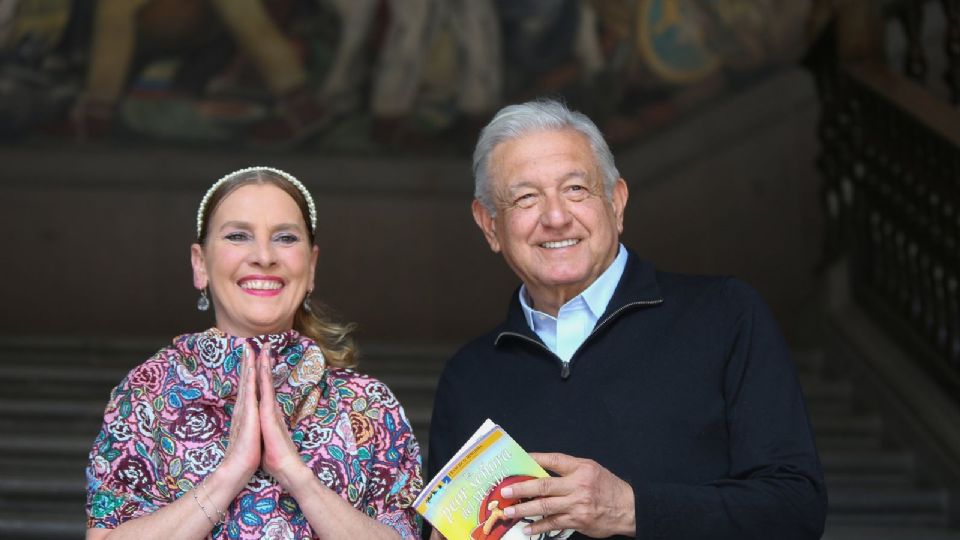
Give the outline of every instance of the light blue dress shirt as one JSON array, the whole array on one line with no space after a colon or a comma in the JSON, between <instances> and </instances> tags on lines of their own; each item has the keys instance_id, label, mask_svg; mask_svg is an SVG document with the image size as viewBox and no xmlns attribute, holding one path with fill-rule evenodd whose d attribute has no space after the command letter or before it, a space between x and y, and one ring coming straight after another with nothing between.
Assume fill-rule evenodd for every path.
<instances>
[{"instance_id":1,"label":"light blue dress shirt","mask_svg":"<svg viewBox=\"0 0 960 540\"><path fill-rule=\"evenodd\" d=\"M599 318L605 311L622 276L627 258L627 252L621 243L617 257L606 270L588 287L580 294L566 302L559 310L557 318L530 307L527 297L526 287L522 286L519 292L519 300L528 325L541 338L545 345L566 364L593 330Z\"/></svg>"}]
</instances>

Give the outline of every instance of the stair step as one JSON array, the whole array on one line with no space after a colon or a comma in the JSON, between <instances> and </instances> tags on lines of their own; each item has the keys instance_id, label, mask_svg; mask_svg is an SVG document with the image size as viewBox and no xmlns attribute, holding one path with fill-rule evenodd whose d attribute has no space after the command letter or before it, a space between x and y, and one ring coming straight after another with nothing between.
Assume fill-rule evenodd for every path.
<instances>
[{"instance_id":1,"label":"stair step","mask_svg":"<svg viewBox=\"0 0 960 540\"><path fill-rule=\"evenodd\" d=\"M47 511L0 511L0 538L23 540L77 540L84 537L86 529L86 517L82 505L77 505L70 511L51 512Z\"/></svg>"},{"instance_id":2,"label":"stair step","mask_svg":"<svg viewBox=\"0 0 960 540\"><path fill-rule=\"evenodd\" d=\"M902 451L883 450L881 451L837 451L821 452L820 458L823 468L827 474L842 473L848 474L857 473L907 473L912 472L914 465L914 459L912 455Z\"/></svg>"},{"instance_id":3,"label":"stair step","mask_svg":"<svg viewBox=\"0 0 960 540\"><path fill-rule=\"evenodd\" d=\"M816 444L819 452L840 451L856 451L879 450L883 448L883 440L878 434L830 434L816 437Z\"/></svg>"},{"instance_id":4,"label":"stair step","mask_svg":"<svg viewBox=\"0 0 960 540\"><path fill-rule=\"evenodd\" d=\"M407 374L432 374L439 376L445 363L452 354L435 354L431 356L417 354L401 350L392 351L383 350L375 354L370 354L362 347L358 370L367 373L388 373L393 372Z\"/></svg>"},{"instance_id":5,"label":"stair step","mask_svg":"<svg viewBox=\"0 0 960 540\"><path fill-rule=\"evenodd\" d=\"M103 413L106 401L61 401L39 400L20 400L0 399L0 438L19 435L40 436L53 433L61 435L83 436L91 441L102 423Z\"/></svg>"},{"instance_id":6,"label":"stair step","mask_svg":"<svg viewBox=\"0 0 960 540\"><path fill-rule=\"evenodd\" d=\"M89 367L33 365L32 366L6 365L0 364L0 379L5 382L40 381L51 383L61 382L80 383L98 383L115 385L128 373L128 369L101 367L93 370Z\"/></svg>"},{"instance_id":7,"label":"stair step","mask_svg":"<svg viewBox=\"0 0 960 540\"><path fill-rule=\"evenodd\" d=\"M14 434L0 437L0 455L11 456L46 456L63 457L86 456L92 448L94 437L78 436L71 435L65 436L47 434L43 435L20 435Z\"/></svg>"},{"instance_id":8,"label":"stair step","mask_svg":"<svg viewBox=\"0 0 960 540\"><path fill-rule=\"evenodd\" d=\"M883 430L883 420L878 414L848 413L818 415L816 411L811 411L811 418L814 431L817 437L835 435L849 436L854 435L881 435Z\"/></svg>"},{"instance_id":9,"label":"stair step","mask_svg":"<svg viewBox=\"0 0 960 540\"><path fill-rule=\"evenodd\" d=\"M825 362L825 354L819 350L812 350L802 351L792 350L791 355L799 373L821 373Z\"/></svg>"},{"instance_id":10,"label":"stair step","mask_svg":"<svg viewBox=\"0 0 960 540\"><path fill-rule=\"evenodd\" d=\"M862 415L862 412L855 411L853 402L849 400L809 400L807 403L808 412L812 418L821 418L841 416L849 416Z\"/></svg>"},{"instance_id":11,"label":"stair step","mask_svg":"<svg viewBox=\"0 0 960 540\"><path fill-rule=\"evenodd\" d=\"M825 474L825 479L831 501L835 491L866 488L875 489L895 489L908 490L913 488L914 480L910 474L902 471L894 472L858 472L832 472Z\"/></svg>"},{"instance_id":12,"label":"stair step","mask_svg":"<svg viewBox=\"0 0 960 540\"><path fill-rule=\"evenodd\" d=\"M920 525L916 526L899 526L895 525L882 527L874 524L857 525L838 523L828 517L825 533L821 540L960 540L960 531L953 529L946 529L942 527L933 527Z\"/></svg>"},{"instance_id":13,"label":"stair step","mask_svg":"<svg viewBox=\"0 0 960 540\"><path fill-rule=\"evenodd\" d=\"M943 512L908 513L892 512L868 512L864 513L845 513L827 516L827 529L837 526L845 526L856 525L876 527L880 527L884 530L891 528L921 528L932 527L943 528L948 526L949 520ZM879 540L885 538L884 536L873 536L869 537L857 537L857 540ZM909 536L910 540L928 540L927 536Z\"/></svg>"},{"instance_id":14,"label":"stair step","mask_svg":"<svg viewBox=\"0 0 960 540\"><path fill-rule=\"evenodd\" d=\"M23 416L40 415L57 415L70 418L91 416L101 418L108 399L98 400L45 400L33 399L29 400L23 399L0 399L0 415L19 415Z\"/></svg>"},{"instance_id":15,"label":"stair step","mask_svg":"<svg viewBox=\"0 0 960 540\"><path fill-rule=\"evenodd\" d=\"M0 478L0 496L4 495L17 494L27 496L40 494L47 495L66 494L72 496L84 493L86 485L82 470L69 477L45 477L32 475L28 477L6 477Z\"/></svg>"},{"instance_id":16,"label":"stair step","mask_svg":"<svg viewBox=\"0 0 960 540\"><path fill-rule=\"evenodd\" d=\"M34 436L41 436L51 433L55 433L59 435L83 437L93 440L101 426L100 421L86 420L79 422L65 423L61 421L42 421L32 422L26 425L6 419L0 419L0 437L6 437L11 435Z\"/></svg>"},{"instance_id":17,"label":"stair step","mask_svg":"<svg viewBox=\"0 0 960 540\"><path fill-rule=\"evenodd\" d=\"M848 401L852 400L853 394L853 386L849 381L836 380L808 379L801 377L801 384L807 403L821 401Z\"/></svg>"},{"instance_id":18,"label":"stair step","mask_svg":"<svg viewBox=\"0 0 960 540\"><path fill-rule=\"evenodd\" d=\"M33 350L17 348L4 347L0 344L0 365L7 366L45 366L56 369L87 367L113 369L128 371L154 354L160 347L146 349L138 347L131 349L87 347L79 346L49 347L43 347Z\"/></svg>"},{"instance_id":19,"label":"stair step","mask_svg":"<svg viewBox=\"0 0 960 540\"><path fill-rule=\"evenodd\" d=\"M23 455L19 456L0 454L0 477L11 477L19 475L28 474L62 478L78 475L82 476L87 465L88 450L74 455L53 458L49 456ZM92 437L90 445L92 448Z\"/></svg>"},{"instance_id":20,"label":"stair step","mask_svg":"<svg viewBox=\"0 0 960 540\"><path fill-rule=\"evenodd\" d=\"M830 492L829 499L830 513L877 513L896 512L907 513L942 512L946 510L948 504L947 495L943 490L897 490L875 489L838 489Z\"/></svg>"},{"instance_id":21,"label":"stair step","mask_svg":"<svg viewBox=\"0 0 960 540\"><path fill-rule=\"evenodd\" d=\"M436 388L438 375L427 375L395 374L392 373L384 374L371 373L370 374L384 383L395 393L399 395L401 392L414 393L421 393L432 398Z\"/></svg>"}]
</instances>

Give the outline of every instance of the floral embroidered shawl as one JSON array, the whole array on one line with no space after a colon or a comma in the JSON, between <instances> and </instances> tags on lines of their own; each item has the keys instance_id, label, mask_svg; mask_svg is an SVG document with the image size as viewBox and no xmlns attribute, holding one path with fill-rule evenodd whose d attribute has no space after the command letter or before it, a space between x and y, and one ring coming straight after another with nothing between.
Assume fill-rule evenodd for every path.
<instances>
[{"instance_id":1,"label":"floral embroidered shawl","mask_svg":"<svg viewBox=\"0 0 960 540\"><path fill-rule=\"evenodd\" d=\"M417 538L420 522L410 504L422 487L420 450L401 406L384 383L349 369L328 368L317 344L294 331L254 338L228 336L216 329L182 336L130 372L112 392L101 429L93 444L86 473L88 527L114 528L125 521L148 514L182 496L216 468L224 456L239 379L239 366L245 342L256 350L269 345L277 361L272 373L276 395L301 456L323 482L361 512L394 528L404 538ZM213 529L211 537L232 539L265 538L313 539L313 532L294 499L267 474L259 470L227 509L227 521Z\"/></svg>"}]
</instances>

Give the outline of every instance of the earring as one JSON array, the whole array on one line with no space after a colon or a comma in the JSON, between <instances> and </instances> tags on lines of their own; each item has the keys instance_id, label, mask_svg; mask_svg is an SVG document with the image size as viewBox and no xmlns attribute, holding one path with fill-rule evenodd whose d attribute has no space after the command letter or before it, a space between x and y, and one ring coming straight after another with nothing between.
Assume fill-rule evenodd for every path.
<instances>
[{"instance_id":1,"label":"earring","mask_svg":"<svg viewBox=\"0 0 960 540\"><path fill-rule=\"evenodd\" d=\"M205 288L200 291L200 296L197 302L197 309L202 312L208 311L210 304Z\"/></svg>"},{"instance_id":2,"label":"earring","mask_svg":"<svg viewBox=\"0 0 960 540\"><path fill-rule=\"evenodd\" d=\"M309 313L312 313L313 311L312 307L310 303L310 296L312 293L312 291L308 291L308 292L304 298L302 305L303 309Z\"/></svg>"}]
</instances>

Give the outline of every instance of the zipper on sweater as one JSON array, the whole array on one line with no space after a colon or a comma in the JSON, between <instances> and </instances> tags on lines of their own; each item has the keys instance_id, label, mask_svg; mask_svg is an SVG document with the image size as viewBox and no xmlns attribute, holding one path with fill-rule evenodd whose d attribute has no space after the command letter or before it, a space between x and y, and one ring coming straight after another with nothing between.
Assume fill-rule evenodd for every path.
<instances>
[{"instance_id":1,"label":"zipper on sweater","mask_svg":"<svg viewBox=\"0 0 960 540\"><path fill-rule=\"evenodd\" d=\"M501 337L506 336L515 337L532 344L539 348L543 349L547 353L557 359L561 364L561 378L565 379L569 377L569 362L566 362L561 359L552 351L541 342L530 338L528 336L514 332L506 331L500 333L495 341L495 345Z\"/></svg>"},{"instance_id":2,"label":"zipper on sweater","mask_svg":"<svg viewBox=\"0 0 960 540\"><path fill-rule=\"evenodd\" d=\"M598 323L591 332L584 340L580 347L584 344L605 325L623 311L628 308L636 306L646 306L657 305L663 303L663 298L658 299L632 302L621 307L609 315L609 316Z\"/></svg>"},{"instance_id":3,"label":"zipper on sweater","mask_svg":"<svg viewBox=\"0 0 960 540\"><path fill-rule=\"evenodd\" d=\"M556 357L556 354L548 348L542 343L536 340L532 339L525 335L509 331L504 331L499 334L497 341L499 341L499 338L505 336L510 336L518 338L528 342L535 345Z\"/></svg>"},{"instance_id":4,"label":"zipper on sweater","mask_svg":"<svg viewBox=\"0 0 960 540\"><path fill-rule=\"evenodd\" d=\"M620 313L629 308L640 306L647 306L658 305L662 303L664 299L660 299L639 301L629 303L622 306L605 318L597 323L592 331L586 337L578 348L571 356L571 361L588 341L602 328L610 321L617 317ZM561 379L568 379L570 372L570 360L563 363L561 371Z\"/></svg>"},{"instance_id":5,"label":"zipper on sweater","mask_svg":"<svg viewBox=\"0 0 960 540\"><path fill-rule=\"evenodd\" d=\"M557 359L561 365L561 379L565 380L569 378L571 369L570 368L571 362L563 360L541 342L530 338L528 336L514 332L504 331L499 334L497 340L498 342L500 337L509 336L515 337L530 343L542 349ZM664 300L660 298L661 299L632 302L621 307L609 315L609 316L598 323L584 341L571 358L582 348L584 344L596 334L599 330L623 311L631 307L640 306L648 306L661 304Z\"/></svg>"}]
</instances>

